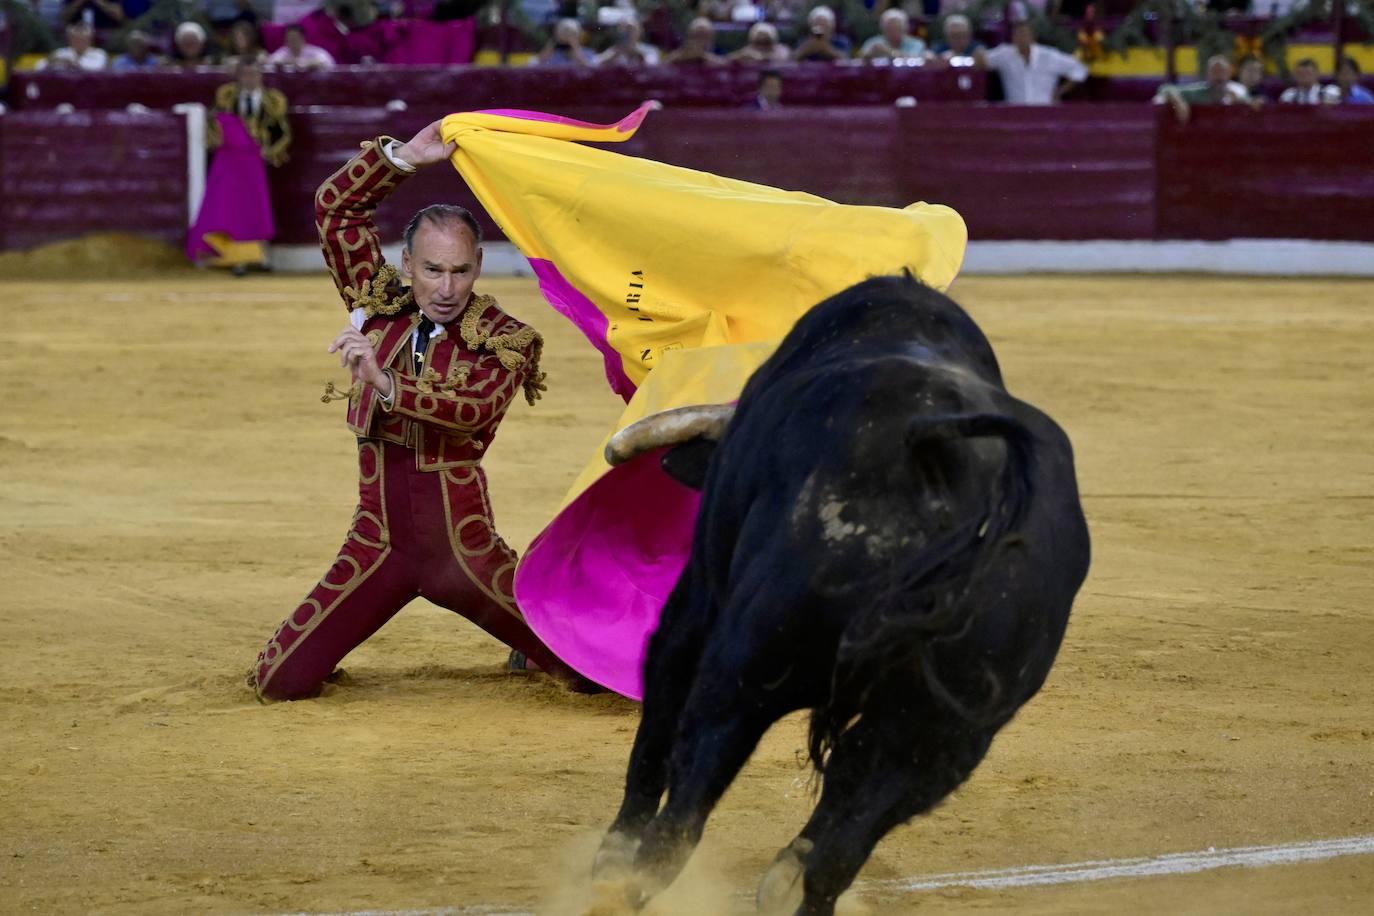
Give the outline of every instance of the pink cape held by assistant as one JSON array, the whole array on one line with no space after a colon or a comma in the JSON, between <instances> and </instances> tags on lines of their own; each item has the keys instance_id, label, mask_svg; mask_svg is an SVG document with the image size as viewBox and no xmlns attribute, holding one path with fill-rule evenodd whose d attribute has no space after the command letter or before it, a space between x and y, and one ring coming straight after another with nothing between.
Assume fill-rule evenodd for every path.
<instances>
[{"instance_id":1,"label":"pink cape held by assistant","mask_svg":"<svg viewBox=\"0 0 1374 916\"><path fill-rule=\"evenodd\" d=\"M599 125L537 112L498 110L449 115L442 123L443 138L458 143L451 162L507 237L529 260L549 304L574 323L603 356L609 386L629 403L612 432L660 409L735 400L748 377L804 312L819 301L870 276L909 270L933 287L945 289L959 270L967 238L963 220L948 207L917 202L903 209L842 205L812 194L783 190L583 145L629 140L657 103L646 103L618 123ZM652 453L612 470L598 448L568 493L557 516L529 547L516 574L515 592L527 622L555 653L581 673L629 697L640 698L644 648L689 553L699 497L665 475Z\"/></svg>"},{"instance_id":2,"label":"pink cape held by assistant","mask_svg":"<svg viewBox=\"0 0 1374 916\"><path fill-rule=\"evenodd\" d=\"M238 117L230 113L220 112L215 114L222 132L223 144L215 153L207 174L205 194L195 221L188 233L186 251L192 262L223 256L233 243L265 243L275 236L275 227L271 210L266 166L258 143L251 137Z\"/></svg>"}]
</instances>

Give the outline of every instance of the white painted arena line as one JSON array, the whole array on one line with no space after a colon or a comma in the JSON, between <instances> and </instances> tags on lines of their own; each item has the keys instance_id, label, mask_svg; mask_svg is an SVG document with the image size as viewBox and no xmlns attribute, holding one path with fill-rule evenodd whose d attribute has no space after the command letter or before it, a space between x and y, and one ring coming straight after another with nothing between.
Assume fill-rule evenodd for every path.
<instances>
[{"instance_id":1,"label":"white painted arena line","mask_svg":"<svg viewBox=\"0 0 1374 916\"><path fill-rule=\"evenodd\" d=\"M448 907L424 909L350 911L338 913L326 913L304 912L281 914L279 916L535 916L529 911L493 905L473 905L462 907Z\"/></svg>"},{"instance_id":2,"label":"white painted arena line","mask_svg":"<svg viewBox=\"0 0 1374 916\"><path fill-rule=\"evenodd\" d=\"M902 892L911 893L957 887L992 890L1091 882L1102 880L1190 874L1230 867L1258 868L1326 860L1345 856L1374 854L1374 834L1334 839L1285 844L1215 849L1148 857L1085 861L1075 863L1036 865L948 873L912 878L856 882L858 891ZM476 905L468 907L394 910L370 910L328 914L293 913L280 916L534 916L530 912L491 905Z\"/></svg>"},{"instance_id":3,"label":"white painted arena line","mask_svg":"<svg viewBox=\"0 0 1374 916\"><path fill-rule=\"evenodd\" d=\"M930 876L858 883L861 889L912 892L958 887L995 890L1129 878L1190 874L1228 867L1258 868L1324 860L1345 856L1374 854L1374 834L1336 839L1286 844L1218 849L1136 858L1091 861L1063 864L1036 865L940 874Z\"/></svg>"}]
</instances>

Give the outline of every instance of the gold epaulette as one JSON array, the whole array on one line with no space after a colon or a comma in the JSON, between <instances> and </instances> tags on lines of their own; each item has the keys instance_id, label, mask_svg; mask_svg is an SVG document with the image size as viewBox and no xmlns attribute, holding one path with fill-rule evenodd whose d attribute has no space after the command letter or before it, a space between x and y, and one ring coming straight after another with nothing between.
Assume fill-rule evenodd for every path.
<instances>
[{"instance_id":1,"label":"gold epaulette","mask_svg":"<svg viewBox=\"0 0 1374 916\"><path fill-rule=\"evenodd\" d=\"M366 317L370 318L379 315L394 315L410 304L413 298L411 291L407 288L393 294L393 286L399 282L397 270L391 264L383 264L372 277L363 281L357 289L347 285L343 290L344 295L352 300L349 309L363 308Z\"/></svg>"},{"instance_id":2,"label":"gold epaulette","mask_svg":"<svg viewBox=\"0 0 1374 916\"><path fill-rule=\"evenodd\" d=\"M512 334L491 335L479 326L481 317L488 308L497 306L496 300L488 295L475 295L461 318L459 329L463 340L470 349L476 351L484 349L495 354L504 368L513 371L528 362L523 388L528 403L532 405L542 397L542 392L547 390L545 373L540 370L539 361L542 354L542 336L531 327L526 326ZM522 351L528 347L530 351L528 357Z\"/></svg>"}]
</instances>

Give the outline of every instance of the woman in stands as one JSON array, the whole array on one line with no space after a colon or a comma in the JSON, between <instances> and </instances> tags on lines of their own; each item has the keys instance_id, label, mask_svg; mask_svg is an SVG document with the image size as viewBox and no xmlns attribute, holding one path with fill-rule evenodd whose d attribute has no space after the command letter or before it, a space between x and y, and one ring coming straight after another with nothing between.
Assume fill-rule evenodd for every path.
<instances>
[{"instance_id":1,"label":"woman in stands","mask_svg":"<svg viewBox=\"0 0 1374 916\"><path fill-rule=\"evenodd\" d=\"M225 65L236 66L239 62L260 65L265 62L266 53L262 45L259 29L256 24L243 20L238 20L232 26L229 33L229 51L224 61Z\"/></svg>"}]
</instances>

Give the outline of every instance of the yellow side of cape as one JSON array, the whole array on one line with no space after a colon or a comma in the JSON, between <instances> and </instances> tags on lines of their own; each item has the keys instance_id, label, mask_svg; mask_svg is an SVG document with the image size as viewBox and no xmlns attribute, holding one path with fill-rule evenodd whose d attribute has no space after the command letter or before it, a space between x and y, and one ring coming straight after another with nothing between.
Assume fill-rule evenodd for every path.
<instances>
[{"instance_id":1,"label":"yellow side of cape","mask_svg":"<svg viewBox=\"0 0 1374 916\"><path fill-rule=\"evenodd\" d=\"M443 120L443 139L458 142L452 163L508 238L529 258L547 262L604 317L604 339L619 355L625 376L639 387L667 350L780 340L803 313L821 300L871 276L909 270L933 288L946 289L958 272L968 237L962 218L949 207L918 202L904 209L842 205L810 194L787 191L579 145L569 140L628 140L648 109L644 107L617 125L588 125L531 113L472 113L451 115ZM687 391L678 403L692 403Z\"/></svg>"}]
</instances>

